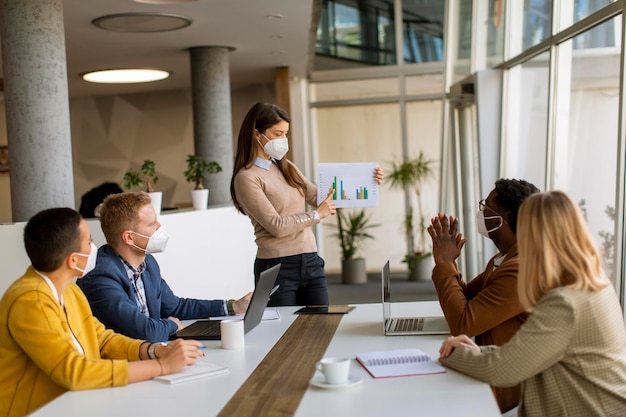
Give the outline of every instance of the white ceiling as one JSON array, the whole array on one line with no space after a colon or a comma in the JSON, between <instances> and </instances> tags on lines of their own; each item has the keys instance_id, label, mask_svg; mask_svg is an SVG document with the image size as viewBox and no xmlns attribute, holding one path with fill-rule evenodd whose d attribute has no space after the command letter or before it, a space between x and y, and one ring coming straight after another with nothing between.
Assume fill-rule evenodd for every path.
<instances>
[{"instance_id":1,"label":"white ceiling","mask_svg":"<svg viewBox=\"0 0 626 417\"><path fill-rule=\"evenodd\" d=\"M175 4L146 4L128 0L63 0L65 28L68 78L70 96L107 95L190 88L190 69L188 48L204 46L225 46L235 48L229 55L231 84L232 91L253 83L274 83L276 67L287 66L291 77L305 77L309 58L314 0L200 0ZM129 33L110 31L98 28L91 23L97 17L114 14L139 12L176 14L193 19L193 24L180 30L157 33ZM157 82L128 85L100 85L88 83L81 79L81 74L92 70L143 67L164 69L173 72L169 79ZM268 19L267 15L281 14L283 18Z\"/></svg>"}]
</instances>

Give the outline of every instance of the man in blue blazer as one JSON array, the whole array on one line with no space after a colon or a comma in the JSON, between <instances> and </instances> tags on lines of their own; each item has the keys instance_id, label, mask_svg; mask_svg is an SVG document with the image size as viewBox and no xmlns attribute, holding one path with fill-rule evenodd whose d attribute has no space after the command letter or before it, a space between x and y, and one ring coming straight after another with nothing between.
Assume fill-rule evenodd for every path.
<instances>
[{"instance_id":1,"label":"man in blue blazer","mask_svg":"<svg viewBox=\"0 0 626 417\"><path fill-rule=\"evenodd\" d=\"M115 194L107 197L103 204L100 217L101 227L108 243L99 248L95 268L78 282L89 301L93 313L105 326L130 337L158 342L168 340L171 335L184 326L180 320L194 319L246 313L252 292L237 300L203 300L177 297L161 276L159 265L151 254L165 250L168 238L158 220L149 196L144 192Z\"/></svg>"}]
</instances>

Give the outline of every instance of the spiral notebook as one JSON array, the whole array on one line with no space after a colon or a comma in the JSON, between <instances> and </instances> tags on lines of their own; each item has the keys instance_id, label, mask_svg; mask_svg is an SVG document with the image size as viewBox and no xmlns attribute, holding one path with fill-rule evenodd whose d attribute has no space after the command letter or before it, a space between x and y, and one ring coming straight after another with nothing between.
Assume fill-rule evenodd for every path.
<instances>
[{"instance_id":1,"label":"spiral notebook","mask_svg":"<svg viewBox=\"0 0 626 417\"><path fill-rule=\"evenodd\" d=\"M356 355L356 360L369 372L372 377L377 378L393 377L430 374L445 373L446 369L431 360L429 355L417 348L410 349L401 349L384 351L360 353Z\"/></svg>"}]
</instances>

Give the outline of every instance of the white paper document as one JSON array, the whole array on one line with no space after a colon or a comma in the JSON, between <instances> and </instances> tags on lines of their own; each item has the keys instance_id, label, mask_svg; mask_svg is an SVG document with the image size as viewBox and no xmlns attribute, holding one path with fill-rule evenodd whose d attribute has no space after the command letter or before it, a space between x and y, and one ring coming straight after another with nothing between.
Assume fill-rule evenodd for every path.
<instances>
[{"instance_id":1,"label":"white paper document","mask_svg":"<svg viewBox=\"0 0 626 417\"><path fill-rule=\"evenodd\" d=\"M317 173L317 185L318 189L317 202L318 205L327 198L329 192L333 191L333 195L332 199L337 208L355 208L378 207L378 185L374 177L374 172L379 163L319 163Z\"/></svg>"},{"instance_id":2,"label":"white paper document","mask_svg":"<svg viewBox=\"0 0 626 417\"><path fill-rule=\"evenodd\" d=\"M262 317L262 320L273 320L280 319L280 313L276 310L265 310ZM244 318L245 314L240 314L238 315L220 316L210 317L209 320L235 320Z\"/></svg>"},{"instance_id":3,"label":"white paper document","mask_svg":"<svg viewBox=\"0 0 626 417\"><path fill-rule=\"evenodd\" d=\"M186 366L179 372L172 374L159 376L154 378L155 380L171 384L173 384L190 381L211 376L225 374L229 372L228 368L220 365L202 361L199 358L194 365Z\"/></svg>"}]
</instances>

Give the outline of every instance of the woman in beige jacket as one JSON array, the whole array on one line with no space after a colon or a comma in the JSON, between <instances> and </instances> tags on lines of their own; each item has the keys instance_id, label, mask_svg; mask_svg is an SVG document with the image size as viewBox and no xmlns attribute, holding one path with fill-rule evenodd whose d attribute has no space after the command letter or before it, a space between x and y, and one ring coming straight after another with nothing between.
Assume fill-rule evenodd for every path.
<instances>
[{"instance_id":1,"label":"woman in beige jacket","mask_svg":"<svg viewBox=\"0 0 626 417\"><path fill-rule=\"evenodd\" d=\"M626 333L622 312L614 289L602 270L600 254L588 230L582 213L573 201L562 192L555 191L531 195L520 208L517 231L519 250L519 265L518 291L522 305L531 313L527 321L509 342L501 346L478 346L465 335L447 338L440 350L442 364L495 386L511 386L522 382L522 395L517 416L626 416Z\"/></svg>"}]
</instances>

